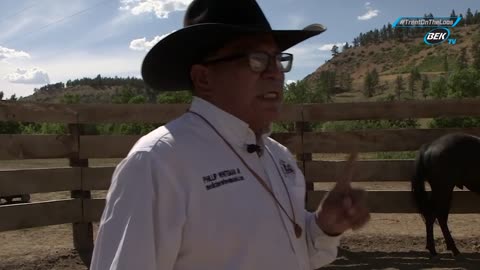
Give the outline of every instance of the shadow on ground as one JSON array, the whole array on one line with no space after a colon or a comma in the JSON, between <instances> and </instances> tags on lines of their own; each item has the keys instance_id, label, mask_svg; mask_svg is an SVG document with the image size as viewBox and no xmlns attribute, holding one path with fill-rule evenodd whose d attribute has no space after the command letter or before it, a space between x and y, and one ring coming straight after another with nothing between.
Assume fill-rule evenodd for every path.
<instances>
[{"instance_id":1,"label":"shadow on ground","mask_svg":"<svg viewBox=\"0 0 480 270\"><path fill-rule=\"evenodd\" d=\"M440 254L436 259L430 259L429 254L425 252L414 251L406 252L352 252L344 249L340 249L337 260L331 264L321 269L334 270L344 269L367 270L379 269L400 270L436 269L475 270L480 269L480 253L464 253L456 259L448 253Z\"/></svg>"},{"instance_id":2,"label":"shadow on ground","mask_svg":"<svg viewBox=\"0 0 480 270\"><path fill-rule=\"evenodd\" d=\"M329 265L319 270L418 270L480 270L480 253L463 253L463 257L455 259L450 254L446 253L441 254L437 259L430 259L427 252L414 251L404 252L381 252L375 251L365 252L357 251L353 252L345 249L340 249L337 260ZM48 254L39 254L5 259L0 261L0 270L88 270L75 250L65 249L52 252L45 252Z\"/></svg>"}]
</instances>

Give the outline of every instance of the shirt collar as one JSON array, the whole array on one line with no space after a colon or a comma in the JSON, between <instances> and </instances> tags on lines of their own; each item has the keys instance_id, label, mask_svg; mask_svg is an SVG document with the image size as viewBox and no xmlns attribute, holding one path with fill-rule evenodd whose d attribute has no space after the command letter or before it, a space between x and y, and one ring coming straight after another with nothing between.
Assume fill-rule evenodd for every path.
<instances>
[{"instance_id":1,"label":"shirt collar","mask_svg":"<svg viewBox=\"0 0 480 270\"><path fill-rule=\"evenodd\" d=\"M210 122L227 141L233 145L244 147L248 144L257 144L255 135L246 122L223 110L209 102L199 97L194 96L190 108L190 110L201 115ZM262 135L262 139L259 143L263 147L264 142L263 142L266 137L270 136L271 132L271 127Z\"/></svg>"}]
</instances>

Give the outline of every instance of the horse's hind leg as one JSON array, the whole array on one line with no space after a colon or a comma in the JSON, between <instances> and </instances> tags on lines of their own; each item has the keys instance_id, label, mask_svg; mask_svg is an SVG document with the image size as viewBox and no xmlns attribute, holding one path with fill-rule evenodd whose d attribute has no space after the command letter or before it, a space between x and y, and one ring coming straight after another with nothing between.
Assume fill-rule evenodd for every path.
<instances>
[{"instance_id":1,"label":"horse's hind leg","mask_svg":"<svg viewBox=\"0 0 480 270\"><path fill-rule=\"evenodd\" d=\"M450 209L451 202L453 189L448 193L444 193L443 198L438 198L436 203L437 207L437 211L436 215L441 229L446 243L447 249L451 251L455 257L460 254L460 253L456 245L448 227L448 217Z\"/></svg>"},{"instance_id":2,"label":"horse's hind leg","mask_svg":"<svg viewBox=\"0 0 480 270\"><path fill-rule=\"evenodd\" d=\"M438 217L438 221L440 226L446 243L447 249L451 251L454 256L456 256L460 254L460 253L456 245L448 227L448 213L443 213Z\"/></svg>"},{"instance_id":3,"label":"horse's hind leg","mask_svg":"<svg viewBox=\"0 0 480 270\"><path fill-rule=\"evenodd\" d=\"M433 228L435 220L433 213L426 213L425 217L426 233L427 240L426 243L426 248L430 253L431 256L434 257L438 254L436 252L434 239Z\"/></svg>"}]
</instances>

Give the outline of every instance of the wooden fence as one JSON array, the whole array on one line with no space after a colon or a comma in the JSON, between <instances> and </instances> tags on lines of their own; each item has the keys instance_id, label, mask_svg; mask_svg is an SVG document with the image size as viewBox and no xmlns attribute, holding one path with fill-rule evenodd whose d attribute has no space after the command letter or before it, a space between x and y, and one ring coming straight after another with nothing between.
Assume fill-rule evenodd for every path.
<instances>
[{"instance_id":1,"label":"wooden fence","mask_svg":"<svg viewBox=\"0 0 480 270\"><path fill-rule=\"evenodd\" d=\"M114 167L89 167L89 158L123 158L139 136L99 135L89 135L84 132L84 124L101 123L164 123L182 114L189 105L75 105L41 104L14 102L0 102L0 121L6 121L64 123L70 132L66 135L28 135L6 134L0 135L0 160L69 158L69 166L60 168L0 170L0 196L66 191L70 191L70 199L26 203L0 206L0 231L15 230L34 227L69 223L73 224L73 239L75 247L82 253L88 254L93 247L92 222L99 221L104 205L104 199L92 199L91 191L108 189ZM311 132L306 123L349 120L421 118L465 116L480 116L480 99L462 99L458 100L325 104L300 104L283 106L280 121L295 122L296 131L287 133L273 133L273 137L288 147L297 157L299 166L303 169L307 183L307 209L314 210L325 192L313 189L313 183L332 182L345 165L345 160L312 160L312 153L347 153L354 150L362 152L415 151L420 145L447 133L459 131L480 135L480 128L460 129L413 129L363 130L343 132ZM368 182L409 181L413 170L413 160L360 160L354 177L355 181ZM392 190L384 191L368 190L368 200L371 211L375 213L415 213L408 190L396 191ZM477 213L480 200L468 191L459 191L454 193L453 213Z\"/></svg>"}]
</instances>

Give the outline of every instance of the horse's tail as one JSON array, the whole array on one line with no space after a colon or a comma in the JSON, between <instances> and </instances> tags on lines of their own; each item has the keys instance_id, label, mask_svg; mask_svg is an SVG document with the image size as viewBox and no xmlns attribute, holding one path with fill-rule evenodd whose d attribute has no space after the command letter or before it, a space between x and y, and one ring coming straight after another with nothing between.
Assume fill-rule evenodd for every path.
<instances>
[{"instance_id":1,"label":"horse's tail","mask_svg":"<svg viewBox=\"0 0 480 270\"><path fill-rule=\"evenodd\" d=\"M425 189L425 180L426 176L424 155L427 145L423 145L418 152L415 160L414 169L414 174L411 180L411 187L414 201L416 205L418 210L423 217L425 217L428 211L429 205L429 200L428 195Z\"/></svg>"}]
</instances>

